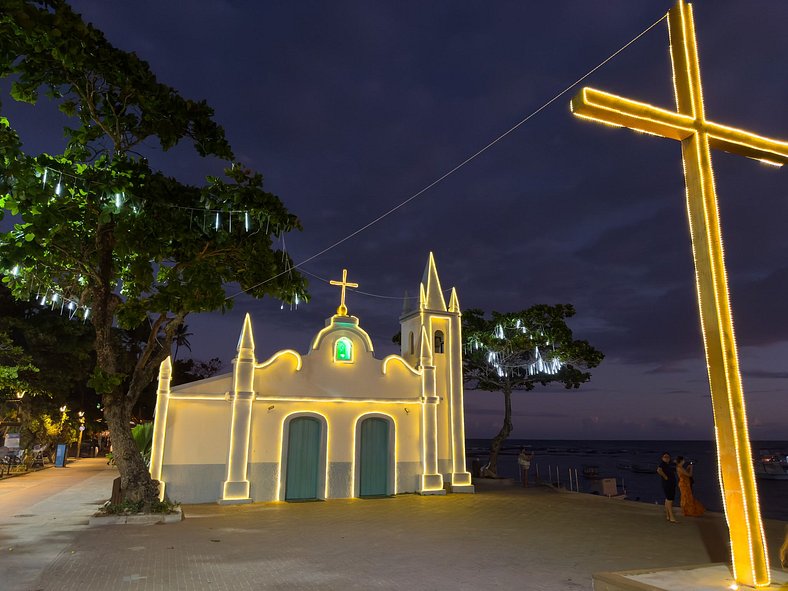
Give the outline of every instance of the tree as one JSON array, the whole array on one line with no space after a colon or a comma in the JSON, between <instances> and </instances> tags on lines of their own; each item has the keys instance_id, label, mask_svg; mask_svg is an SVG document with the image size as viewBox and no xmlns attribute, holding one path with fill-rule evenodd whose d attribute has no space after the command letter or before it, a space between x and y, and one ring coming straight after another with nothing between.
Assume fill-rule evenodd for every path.
<instances>
[{"instance_id":1,"label":"tree","mask_svg":"<svg viewBox=\"0 0 788 591\"><path fill-rule=\"evenodd\" d=\"M160 362L170 354L173 338L189 313L228 309L234 300L226 298L225 283L236 282L253 297L272 295L289 302L295 298L306 299L306 280L293 271L290 256L272 246L275 239L301 225L276 196L263 189L263 176L234 162L233 152L207 103L182 98L175 89L159 82L144 61L111 45L100 32L82 20L63 0L6 0L0 13L0 77L12 79L11 97L37 105L42 92L67 116L66 149L59 154L24 154L20 137L6 117L0 117L0 213L9 212L18 220L11 231L0 236L0 265L5 281L17 298L41 297L45 302L63 302L76 317L91 323L95 331L96 366L89 383L100 395L126 497L131 502L154 501L158 494L133 440L129 428L132 409L143 389L155 378ZM146 147L153 140L163 152L183 141L191 144L199 155L224 163L224 176L208 176L202 186L188 185L153 168L146 155L155 159L161 153ZM145 330L146 336L132 369L124 372L124 348L112 327Z\"/></svg>"},{"instance_id":2,"label":"tree","mask_svg":"<svg viewBox=\"0 0 788 591\"><path fill-rule=\"evenodd\" d=\"M193 333L188 332L188 326L185 324L180 324L177 329L174 336L175 350L173 357L173 364L177 359L179 350L181 346L186 347L191 353L191 344L188 337L193 336Z\"/></svg>"},{"instance_id":3,"label":"tree","mask_svg":"<svg viewBox=\"0 0 788 591\"><path fill-rule=\"evenodd\" d=\"M0 285L0 374L4 374L2 366L7 363L8 352L15 351L23 356L24 363L16 363L16 379L10 383L0 378L0 391L3 401L1 414L7 425L19 428L22 448L28 449L35 444L49 444L48 452L54 454L54 443L69 443L77 432L79 422L78 411L83 412L88 436L92 431L106 428L100 420L99 399L95 392L86 385L86 378L96 365L93 343L95 337L91 324L69 321L67 314L60 314L60 305L54 311L51 305L41 306L39 301L15 300L7 287Z\"/></svg>"},{"instance_id":4,"label":"tree","mask_svg":"<svg viewBox=\"0 0 788 591\"><path fill-rule=\"evenodd\" d=\"M501 430L491 442L489 470L497 475L497 460L502 445L513 429L511 398L513 392L518 390L531 391L538 385L546 386L551 383L562 383L567 389L576 388L591 379L591 374L583 370L596 367L605 356L586 341L573 339L572 332L565 320L575 314L572 305L535 305L519 312L505 313L492 312L492 319L486 319L483 310L473 309L463 312L464 379L471 389L502 392L504 399L504 420Z\"/></svg>"}]
</instances>

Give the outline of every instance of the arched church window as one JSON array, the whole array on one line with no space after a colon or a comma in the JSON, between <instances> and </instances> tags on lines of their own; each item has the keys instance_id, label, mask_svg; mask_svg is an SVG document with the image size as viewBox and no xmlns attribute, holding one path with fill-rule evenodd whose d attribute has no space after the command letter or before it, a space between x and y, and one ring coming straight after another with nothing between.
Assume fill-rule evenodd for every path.
<instances>
[{"instance_id":1,"label":"arched church window","mask_svg":"<svg viewBox=\"0 0 788 591\"><path fill-rule=\"evenodd\" d=\"M414 354L414 333L411 331L409 334L409 354L412 355Z\"/></svg>"},{"instance_id":2,"label":"arched church window","mask_svg":"<svg viewBox=\"0 0 788 591\"><path fill-rule=\"evenodd\" d=\"M443 332L439 330L435 332L434 343L434 353L439 354L444 354L444 336Z\"/></svg>"},{"instance_id":3,"label":"arched church window","mask_svg":"<svg viewBox=\"0 0 788 591\"><path fill-rule=\"evenodd\" d=\"M338 362L353 362L353 345L351 340L346 337L340 337L335 343L334 359Z\"/></svg>"}]
</instances>

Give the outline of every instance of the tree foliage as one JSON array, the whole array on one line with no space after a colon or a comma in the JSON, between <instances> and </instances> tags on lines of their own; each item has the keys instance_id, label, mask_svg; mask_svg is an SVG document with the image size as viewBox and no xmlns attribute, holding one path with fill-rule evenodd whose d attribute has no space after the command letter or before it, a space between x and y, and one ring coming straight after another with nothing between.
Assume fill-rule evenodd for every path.
<instances>
[{"instance_id":1,"label":"tree foliage","mask_svg":"<svg viewBox=\"0 0 788 591\"><path fill-rule=\"evenodd\" d=\"M226 298L225 283L236 282L255 298L269 294L287 301L306 298L306 281L294 271L288 254L274 248L274 240L301 225L276 196L264 190L262 175L236 162L222 127L214 121L212 109L203 101L186 100L174 89L158 81L145 61L112 46L100 31L85 22L63 0L4 0L0 20L0 77L10 79L12 99L37 104L43 94L67 117L66 148L61 154L26 154L11 121L0 115L0 213L13 215L14 228L0 237L0 266L4 281L18 298L42 297L45 302L67 299L77 318L87 319L95 329L96 368L89 383L101 393L124 489L131 500L152 500L157 493L136 450L128 427L130 414L142 390L152 381L188 313L225 309L233 303ZM150 159L184 141L192 145L198 154L224 162L224 176L208 176L200 187L182 182L153 167ZM113 334L113 326L146 332L131 370L124 365L124 349ZM145 148L154 141L161 150Z\"/></svg>"},{"instance_id":2,"label":"tree foliage","mask_svg":"<svg viewBox=\"0 0 788 591\"><path fill-rule=\"evenodd\" d=\"M600 364L604 356L586 341L574 339L566 320L575 314L573 306L566 304L554 305L535 305L518 312L503 313L493 312L489 320L481 309L471 309L463 312L464 378L469 388L488 391L501 391L504 396L504 419L502 429L492 441L489 470L497 475L497 458L502 445L513 429L512 419L511 394L515 391L531 391L538 385L545 386L558 382L568 389L577 388L592 378L589 370Z\"/></svg>"}]
</instances>

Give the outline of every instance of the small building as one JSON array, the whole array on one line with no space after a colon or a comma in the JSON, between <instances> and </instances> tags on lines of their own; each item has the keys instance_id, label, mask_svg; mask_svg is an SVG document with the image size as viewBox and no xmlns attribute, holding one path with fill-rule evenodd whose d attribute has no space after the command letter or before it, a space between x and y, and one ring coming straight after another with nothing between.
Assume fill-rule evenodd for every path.
<instances>
[{"instance_id":1,"label":"small building","mask_svg":"<svg viewBox=\"0 0 788 591\"><path fill-rule=\"evenodd\" d=\"M306 354L284 348L265 361L257 361L251 319L247 313L240 335L233 372L170 388L170 359L163 361L160 371L150 475L160 482L160 495L185 503L225 502L230 503L382 496L403 493L437 494L474 492L465 459L461 330L461 315L456 291L452 289L447 307L431 253L419 289L418 305L405 305L401 319L401 354L375 358L372 339L345 307L345 288L358 286L344 280L331 283L342 287L341 305L312 339Z\"/></svg>"}]
</instances>

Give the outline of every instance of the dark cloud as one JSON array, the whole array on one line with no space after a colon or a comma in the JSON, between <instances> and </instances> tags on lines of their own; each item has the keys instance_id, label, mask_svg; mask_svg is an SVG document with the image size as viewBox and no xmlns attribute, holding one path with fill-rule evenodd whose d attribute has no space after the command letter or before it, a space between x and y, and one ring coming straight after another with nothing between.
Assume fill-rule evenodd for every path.
<instances>
[{"instance_id":1,"label":"dark cloud","mask_svg":"<svg viewBox=\"0 0 788 591\"><path fill-rule=\"evenodd\" d=\"M265 173L266 183L302 221L306 231L287 236L287 248L297 262L314 255L418 192L515 124L657 20L674 2L609 0L604 6L579 0L554 3L447 3L400 2L395 5L354 1L281 3L194 0L188 7L146 0L130 4L78 1L73 3L116 44L145 58L160 78L191 97L208 99L241 160ZM568 111L568 94L463 168L376 225L311 262L305 268L323 278L336 278L345 267L367 292L392 297L415 292L429 251L435 252L443 287L457 286L462 306L508 311L539 303L571 302L576 306L575 333L606 352L605 366L585 392L601 398L607 392L622 392L620 400L607 399L598 427L585 431L578 419L555 418L553 434L636 436L642 431L680 435L671 425L617 423L614 419L623 397L689 391L685 362L703 363L679 146L676 142L575 120ZM713 154L739 345L757 348L788 340L788 318L781 299L788 288L788 197L785 173L740 157ZM699 0L694 3L709 119L785 139L788 134L788 80L778 58L788 54L788 2ZM244 312L251 312L261 351L289 347L303 351L337 305L336 290L310 279L311 302L292 312L276 303L240 297L228 314L191 317L195 354L231 359ZM673 109L667 30L664 21L590 77L587 84ZM349 304L382 353L395 350L389 339L398 329L399 300L349 294ZM12 106L4 96L3 106L31 150L55 151L62 142L57 112L34 117L29 107ZM162 159L170 173L195 182L218 166L180 147ZM708 415L696 414L702 434Z\"/></svg>"}]
</instances>

